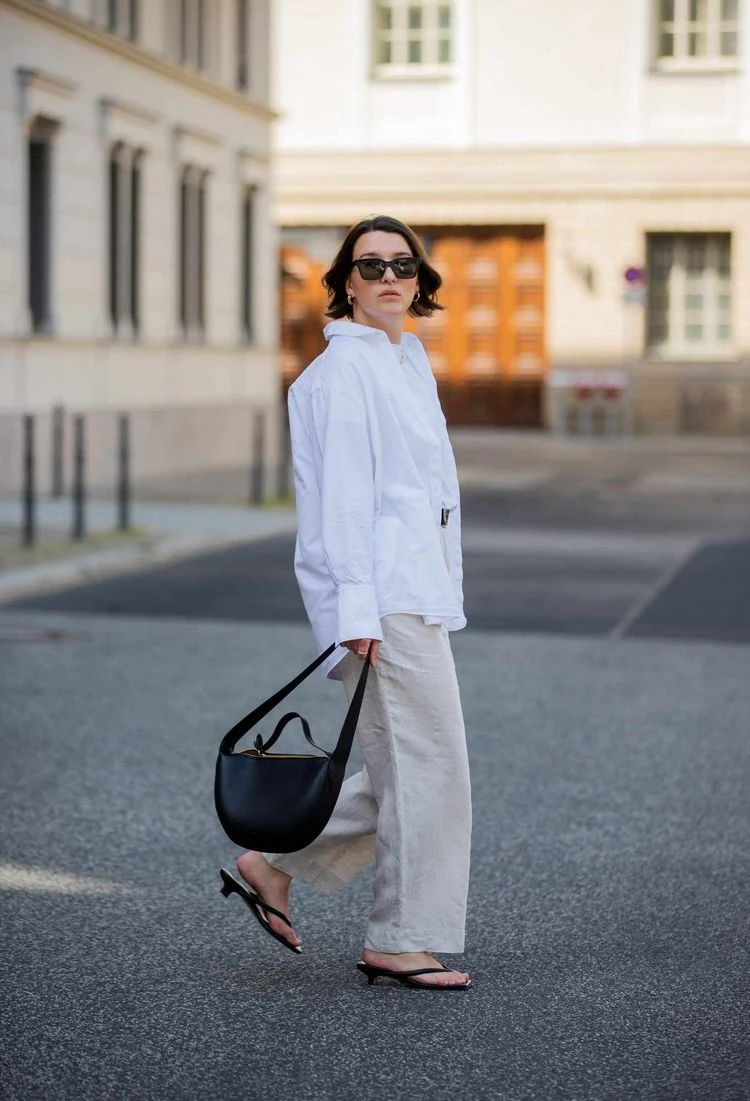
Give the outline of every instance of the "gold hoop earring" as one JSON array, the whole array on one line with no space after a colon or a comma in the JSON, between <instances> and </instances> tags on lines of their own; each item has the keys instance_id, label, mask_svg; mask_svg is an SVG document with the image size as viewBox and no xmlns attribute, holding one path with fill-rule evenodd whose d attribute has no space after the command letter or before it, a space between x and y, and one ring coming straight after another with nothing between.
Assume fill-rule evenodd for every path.
<instances>
[{"instance_id":1,"label":"gold hoop earring","mask_svg":"<svg viewBox=\"0 0 750 1101\"><path fill-rule=\"evenodd\" d=\"M413 302L417 302L420 297L420 293L418 289L414 297Z\"/></svg>"},{"instance_id":2,"label":"gold hoop earring","mask_svg":"<svg viewBox=\"0 0 750 1101\"><path fill-rule=\"evenodd\" d=\"M356 300L352 294L348 293L347 294L347 301L350 306L353 305Z\"/></svg>"}]
</instances>

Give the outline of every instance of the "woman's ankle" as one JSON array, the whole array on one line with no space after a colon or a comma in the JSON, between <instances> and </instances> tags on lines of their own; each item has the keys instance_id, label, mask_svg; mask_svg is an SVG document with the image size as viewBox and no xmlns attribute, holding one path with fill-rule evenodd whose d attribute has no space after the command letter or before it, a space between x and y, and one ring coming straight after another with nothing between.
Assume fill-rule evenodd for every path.
<instances>
[{"instance_id":1,"label":"woman's ankle","mask_svg":"<svg viewBox=\"0 0 750 1101\"><path fill-rule=\"evenodd\" d=\"M271 872L274 878L282 877L288 886L292 881L292 877L269 861L263 854L251 851L242 854L237 858L236 865L241 874L243 873L243 866L267 877Z\"/></svg>"},{"instance_id":2,"label":"woman's ankle","mask_svg":"<svg viewBox=\"0 0 750 1101\"><path fill-rule=\"evenodd\" d=\"M374 956L391 958L395 959L403 956L430 955L426 950L414 950L395 952L369 948L364 948L362 954L374 955Z\"/></svg>"}]
</instances>

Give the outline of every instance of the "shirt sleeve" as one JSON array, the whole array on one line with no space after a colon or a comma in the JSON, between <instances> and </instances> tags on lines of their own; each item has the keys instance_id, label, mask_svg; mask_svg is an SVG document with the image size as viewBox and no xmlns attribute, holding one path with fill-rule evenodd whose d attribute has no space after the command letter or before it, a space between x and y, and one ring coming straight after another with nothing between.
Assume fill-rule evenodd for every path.
<instances>
[{"instance_id":1,"label":"shirt sleeve","mask_svg":"<svg viewBox=\"0 0 750 1101\"><path fill-rule=\"evenodd\" d=\"M366 406L362 399L338 389L321 386L310 395L316 466L321 504L321 528L324 559L337 588L339 642L360 638L382 639L374 579L375 458Z\"/></svg>"}]
</instances>

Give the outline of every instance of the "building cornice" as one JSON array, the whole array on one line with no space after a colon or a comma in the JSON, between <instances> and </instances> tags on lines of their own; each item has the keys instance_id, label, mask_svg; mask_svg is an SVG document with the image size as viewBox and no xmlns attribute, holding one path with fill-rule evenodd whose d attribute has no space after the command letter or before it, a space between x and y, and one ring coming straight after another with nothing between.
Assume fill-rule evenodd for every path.
<instances>
[{"instance_id":1,"label":"building cornice","mask_svg":"<svg viewBox=\"0 0 750 1101\"><path fill-rule=\"evenodd\" d=\"M157 125L161 120L161 116L126 101L109 96L100 98L102 137L110 143L122 142L136 148L150 149L153 145Z\"/></svg>"},{"instance_id":2,"label":"building cornice","mask_svg":"<svg viewBox=\"0 0 750 1101\"><path fill-rule=\"evenodd\" d=\"M108 33L75 15L37 0L0 0L0 8L9 9L27 18L53 26L57 29L89 44L184 86L198 93L224 103L245 114L267 122L273 121L277 116L271 108L249 99L244 95L207 79L137 45Z\"/></svg>"},{"instance_id":3,"label":"building cornice","mask_svg":"<svg viewBox=\"0 0 750 1101\"><path fill-rule=\"evenodd\" d=\"M139 125L154 126L161 120L162 116L133 103L111 96L105 96L100 98L101 109L107 113L117 113L128 117Z\"/></svg>"},{"instance_id":4,"label":"building cornice","mask_svg":"<svg viewBox=\"0 0 750 1101\"><path fill-rule=\"evenodd\" d=\"M417 216L421 224L458 218L470 224L487 221L488 204L511 203L540 206L562 200L747 198L750 175L750 147L704 146L666 147L630 146L604 149L507 149L441 150L281 152L275 159L277 217L282 224L338 224L359 216L364 206L368 211L393 207L421 211Z\"/></svg>"},{"instance_id":5,"label":"building cornice","mask_svg":"<svg viewBox=\"0 0 750 1101\"><path fill-rule=\"evenodd\" d=\"M221 139L211 132L190 126L179 125L175 127L175 135L178 141L183 141L192 140L198 142L212 150L218 149L222 144Z\"/></svg>"},{"instance_id":6,"label":"building cornice","mask_svg":"<svg viewBox=\"0 0 750 1101\"><path fill-rule=\"evenodd\" d=\"M72 96L79 86L75 83L39 69L21 67L17 70L19 82L24 89L33 89L65 98Z\"/></svg>"},{"instance_id":7,"label":"building cornice","mask_svg":"<svg viewBox=\"0 0 750 1101\"><path fill-rule=\"evenodd\" d=\"M43 119L49 124L56 125L67 119L73 97L79 86L75 83L48 71L34 68L20 67L16 70L18 96L17 105L20 118L25 126Z\"/></svg>"},{"instance_id":8,"label":"building cornice","mask_svg":"<svg viewBox=\"0 0 750 1101\"><path fill-rule=\"evenodd\" d=\"M246 149L239 149L236 154L237 173L240 180L250 186L263 186L267 183L271 158L257 154L254 150Z\"/></svg>"},{"instance_id":9,"label":"building cornice","mask_svg":"<svg viewBox=\"0 0 750 1101\"><path fill-rule=\"evenodd\" d=\"M210 172L216 171L221 147L221 140L214 135L200 129L191 127L177 126L174 130L174 149L177 162Z\"/></svg>"}]
</instances>

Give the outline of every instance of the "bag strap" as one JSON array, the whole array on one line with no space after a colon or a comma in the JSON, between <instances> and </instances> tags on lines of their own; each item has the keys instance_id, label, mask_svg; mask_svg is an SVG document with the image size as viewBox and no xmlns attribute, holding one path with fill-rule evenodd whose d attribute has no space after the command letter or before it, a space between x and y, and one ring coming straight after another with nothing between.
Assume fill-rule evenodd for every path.
<instances>
[{"instance_id":1,"label":"bag strap","mask_svg":"<svg viewBox=\"0 0 750 1101\"><path fill-rule=\"evenodd\" d=\"M232 753L237 741L272 710L330 656L336 648L336 643L333 643L306 668L286 685L279 690L240 720L224 737L220 745L220 753Z\"/></svg>"},{"instance_id":2,"label":"bag strap","mask_svg":"<svg viewBox=\"0 0 750 1101\"><path fill-rule=\"evenodd\" d=\"M288 723L296 719L300 720L306 740L313 747L321 751L325 756L329 757L330 755L324 748L319 746L313 739L308 721L300 714L296 712L289 712L278 723L274 731L265 744L260 733L256 738L254 744L255 748L261 753L267 752L276 742Z\"/></svg>"},{"instance_id":3,"label":"bag strap","mask_svg":"<svg viewBox=\"0 0 750 1101\"><path fill-rule=\"evenodd\" d=\"M229 754L233 752L238 741L293 691L333 653L337 647L337 643L333 643L307 667L287 684L236 723L223 738L220 744L220 753ZM344 763L350 751L362 701L370 663L369 649L362 673L346 716L336 748L331 756L335 760L340 760L339 749L348 742L348 746L343 755Z\"/></svg>"},{"instance_id":4,"label":"bag strap","mask_svg":"<svg viewBox=\"0 0 750 1101\"><path fill-rule=\"evenodd\" d=\"M364 666L351 701L348 711L343 724L337 744L330 756L332 762L345 767L351 750L361 707L365 691L370 663L370 647L364 660Z\"/></svg>"}]
</instances>

